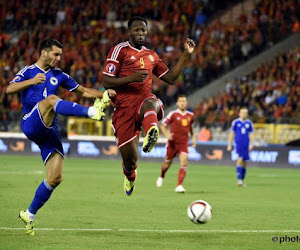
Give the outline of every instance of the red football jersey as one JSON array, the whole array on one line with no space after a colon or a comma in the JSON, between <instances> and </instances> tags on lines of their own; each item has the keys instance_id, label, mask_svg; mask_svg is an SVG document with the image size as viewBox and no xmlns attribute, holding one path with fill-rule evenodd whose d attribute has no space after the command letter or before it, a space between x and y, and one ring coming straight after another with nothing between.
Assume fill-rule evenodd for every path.
<instances>
[{"instance_id":1,"label":"red football jersey","mask_svg":"<svg viewBox=\"0 0 300 250\"><path fill-rule=\"evenodd\" d=\"M169 70L167 66L164 64L155 51L149 49L143 46L141 50L139 50L131 46L129 42L120 43L115 46L111 49L107 58L103 73L108 76L115 77L122 77L134 74L139 70L147 70L149 74L147 78L142 82L133 82L114 89L116 90L117 94L112 100L117 107L126 107L130 106L135 102L140 100L151 94L152 90L152 73L159 78L166 74Z\"/></svg>"},{"instance_id":2,"label":"red football jersey","mask_svg":"<svg viewBox=\"0 0 300 250\"><path fill-rule=\"evenodd\" d=\"M173 140L177 143L181 143L183 144L188 143L189 139L189 133L192 125L194 121L194 114L191 112L186 110L183 114L178 108L177 110L171 111L167 116L161 123L165 126L170 125L170 131L173 135Z\"/></svg>"}]
</instances>

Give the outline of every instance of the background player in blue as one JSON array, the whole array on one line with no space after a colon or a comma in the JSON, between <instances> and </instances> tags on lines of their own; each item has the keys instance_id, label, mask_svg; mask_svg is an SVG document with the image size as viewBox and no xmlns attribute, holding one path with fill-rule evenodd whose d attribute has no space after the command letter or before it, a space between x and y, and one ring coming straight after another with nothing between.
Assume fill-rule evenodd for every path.
<instances>
[{"instance_id":1,"label":"background player in blue","mask_svg":"<svg viewBox=\"0 0 300 250\"><path fill-rule=\"evenodd\" d=\"M21 124L22 130L26 136L40 147L42 159L46 167L47 176L37 189L35 196L28 210L20 212L19 217L25 222L26 234L34 236L33 223L36 213L45 203L50 197L53 191L62 182L63 158L64 154L57 124L56 113L68 116L76 116L89 117L98 121L102 120L105 114L103 109L107 106L110 100L108 94L114 96L115 90L109 90L103 93L99 91L81 86L72 79L68 74L64 73L56 66L61 58L63 45L58 41L51 39L41 41L39 58L35 64L26 67L17 73L16 77L9 84L6 91L7 94L20 93L23 106L22 110L24 114ZM76 103L65 101L56 96L59 86L80 94L86 98L97 98L93 107L84 107Z\"/></svg>"},{"instance_id":2,"label":"background player in blue","mask_svg":"<svg viewBox=\"0 0 300 250\"><path fill-rule=\"evenodd\" d=\"M234 138L236 147L235 145L236 152L238 156L236 166L236 170L238 182L237 185L242 187L244 184L243 180L244 180L246 173L246 163L249 159L249 151L253 150L254 137L253 130L253 126L252 122L248 119L246 119L248 115L248 109L243 107L240 110L238 119L233 120L231 130L229 137L227 150L230 151L232 150L232 143Z\"/></svg>"}]
</instances>

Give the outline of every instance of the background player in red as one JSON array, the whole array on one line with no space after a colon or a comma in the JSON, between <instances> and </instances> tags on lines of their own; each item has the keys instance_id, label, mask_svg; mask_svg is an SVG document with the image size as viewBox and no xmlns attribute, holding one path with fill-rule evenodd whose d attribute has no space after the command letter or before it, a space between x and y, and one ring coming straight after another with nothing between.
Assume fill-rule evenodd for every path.
<instances>
[{"instance_id":1,"label":"background player in red","mask_svg":"<svg viewBox=\"0 0 300 250\"><path fill-rule=\"evenodd\" d=\"M167 117L163 121L161 126L161 130L168 140L166 147L167 147L167 151L165 161L163 165L162 164L161 174L156 183L157 187L161 187L165 176L165 174L171 165L174 157L177 155L179 156L180 166L178 177L178 182L175 191L181 193L187 191L183 188L182 184L186 174L188 159L188 154L189 132L192 137L192 146L196 148L196 140L195 136L193 132L192 125L194 121L194 114L191 112L186 110L187 106L187 98L183 95L179 95L177 99L177 105L178 109L170 112ZM170 132L168 131L167 126L170 125Z\"/></svg>"},{"instance_id":2,"label":"background player in red","mask_svg":"<svg viewBox=\"0 0 300 250\"><path fill-rule=\"evenodd\" d=\"M105 88L113 88L118 94L111 100L115 103L116 107L112 120L112 124L123 161L123 171L125 175L124 184L124 189L127 195L131 195L134 190L138 155L138 143L142 126L146 135L143 145L143 152L149 152L156 143L159 136L158 122L163 116L163 106L161 101L152 94L152 73L169 84L173 84L180 74L194 49L195 45L193 40L187 39L184 44L184 51L177 63L171 70L163 63L155 51L148 49L144 45L147 34L147 21L141 17L133 17L128 22L128 27L129 41L118 44L111 49L107 58L103 74L103 84Z\"/></svg>"}]
</instances>

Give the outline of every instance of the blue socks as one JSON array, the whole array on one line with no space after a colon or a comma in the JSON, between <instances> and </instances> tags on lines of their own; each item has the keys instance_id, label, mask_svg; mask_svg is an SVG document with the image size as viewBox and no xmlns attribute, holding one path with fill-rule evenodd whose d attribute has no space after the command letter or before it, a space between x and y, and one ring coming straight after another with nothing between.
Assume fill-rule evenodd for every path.
<instances>
[{"instance_id":1,"label":"blue socks","mask_svg":"<svg viewBox=\"0 0 300 250\"><path fill-rule=\"evenodd\" d=\"M50 197L54 189L44 180L40 185L36 191L35 196L28 210L29 210L30 213L35 214L36 214L39 209L43 206Z\"/></svg>"},{"instance_id":2,"label":"blue socks","mask_svg":"<svg viewBox=\"0 0 300 250\"><path fill-rule=\"evenodd\" d=\"M236 168L237 178L239 180L243 180L245 178L246 172L246 168L241 166L237 166Z\"/></svg>"},{"instance_id":3,"label":"blue socks","mask_svg":"<svg viewBox=\"0 0 300 250\"><path fill-rule=\"evenodd\" d=\"M244 179L246 174L246 167L243 167L242 170L242 179Z\"/></svg>"},{"instance_id":4,"label":"blue socks","mask_svg":"<svg viewBox=\"0 0 300 250\"><path fill-rule=\"evenodd\" d=\"M85 107L76 103L60 99L58 100L57 100L55 105L54 107L54 111L59 114L67 116L73 116L88 117L88 111L89 107Z\"/></svg>"},{"instance_id":5,"label":"blue socks","mask_svg":"<svg viewBox=\"0 0 300 250\"><path fill-rule=\"evenodd\" d=\"M238 180L242 180L243 179L242 176L242 166L237 166L236 168L237 178Z\"/></svg>"}]
</instances>

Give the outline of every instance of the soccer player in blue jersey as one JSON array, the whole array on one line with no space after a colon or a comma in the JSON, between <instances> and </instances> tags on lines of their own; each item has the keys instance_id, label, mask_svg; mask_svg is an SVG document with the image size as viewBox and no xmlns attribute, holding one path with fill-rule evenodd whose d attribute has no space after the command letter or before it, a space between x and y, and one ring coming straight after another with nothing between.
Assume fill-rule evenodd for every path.
<instances>
[{"instance_id":1,"label":"soccer player in blue jersey","mask_svg":"<svg viewBox=\"0 0 300 250\"><path fill-rule=\"evenodd\" d=\"M249 151L253 150L254 137L253 130L253 126L252 122L248 119L246 119L248 115L248 109L244 107L240 109L240 110L238 119L233 120L229 137L227 150L230 151L232 150L232 146L233 138L235 141L235 147L237 156L238 156L236 164L236 170L238 182L237 183L238 186L243 186L244 184L243 180L244 180L246 173L246 162L250 159L249 155Z\"/></svg>"},{"instance_id":2,"label":"soccer player in blue jersey","mask_svg":"<svg viewBox=\"0 0 300 250\"><path fill-rule=\"evenodd\" d=\"M115 90L109 90L103 93L94 89L84 87L75 82L70 76L56 67L61 58L63 45L59 42L53 39L46 39L41 42L40 47L40 54L36 63L26 67L17 73L15 77L9 84L6 90L6 94L20 93L24 116L21 122L21 127L25 135L39 146L47 175L37 189L33 200L28 209L20 212L19 216L26 226L26 234L33 236L34 234L33 222L37 212L47 201L56 187L62 182L63 158L64 154L60 135L59 134L56 113L68 116L74 116L87 117L99 121L105 117L104 110L110 101L109 96L115 96ZM73 102L65 101L56 96L59 86L66 88L67 90L76 92L86 98L97 98L93 107L85 107Z\"/></svg>"}]
</instances>

